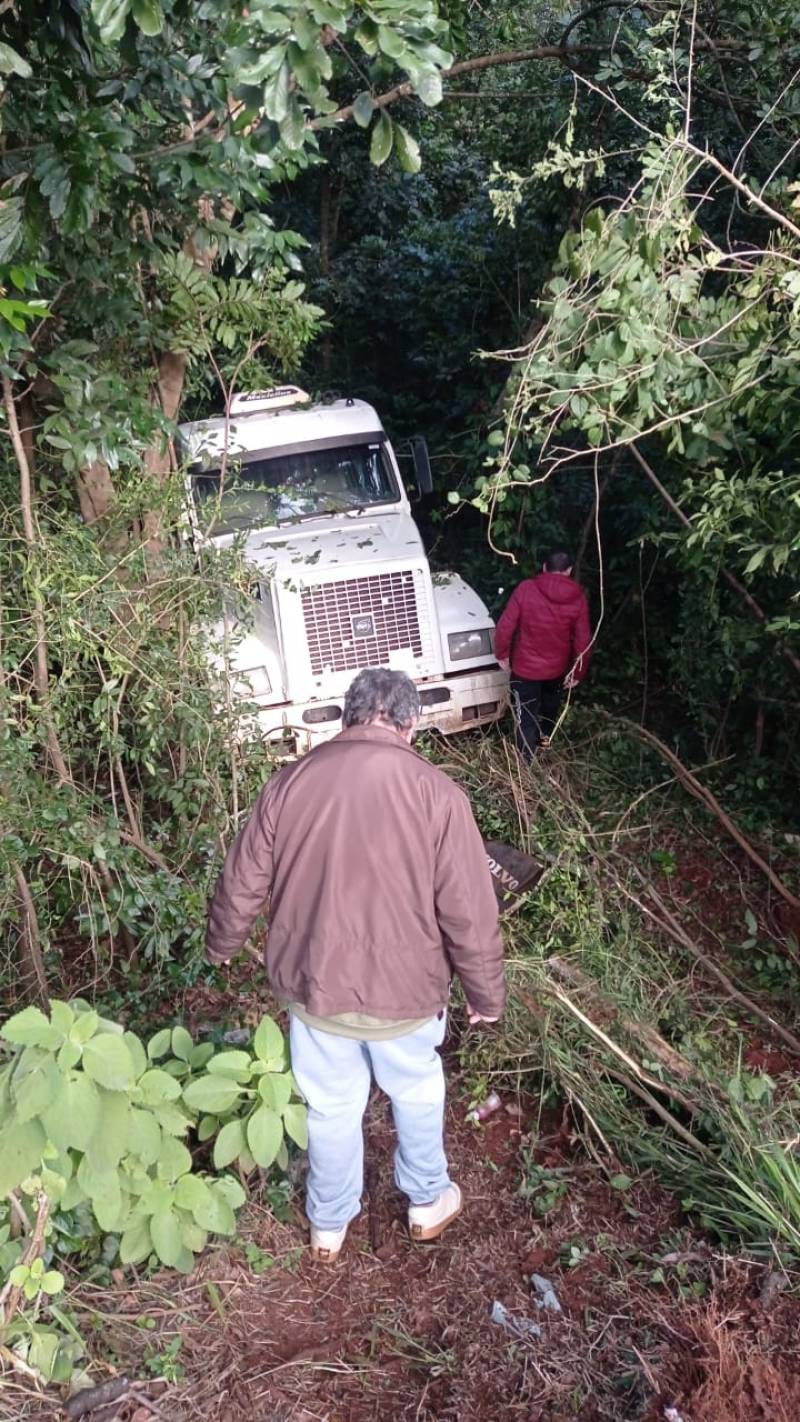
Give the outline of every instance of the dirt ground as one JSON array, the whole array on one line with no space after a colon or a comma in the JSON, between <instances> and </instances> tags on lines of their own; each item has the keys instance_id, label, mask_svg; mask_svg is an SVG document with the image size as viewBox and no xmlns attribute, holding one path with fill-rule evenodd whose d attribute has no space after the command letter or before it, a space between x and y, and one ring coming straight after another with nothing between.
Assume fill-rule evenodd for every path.
<instances>
[{"instance_id":1,"label":"dirt ground","mask_svg":"<svg viewBox=\"0 0 800 1422\"><path fill-rule=\"evenodd\" d=\"M278 1218L266 1201L248 1206L235 1243L208 1251L186 1280L172 1275L102 1289L84 1284L72 1302L95 1355L114 1360L100 1380L116 1372L137 1380L136 1395L90 1415L94 1422L386 1422L686 1422L795 1422L800 1415L800 1377L795 1364L800 1305L771 1263L722 1255L681 1226L676 1203L647 1178L630 1182L583 1158L565 1117L533 1139L529 1114L510 1102L483 1126L471 1123L457 1088L451 1091L448 1138L452 1168L467 1196L463 1216L439 1242L413 1247L405 1232L403 1201L394 1190L391 1171L392 1127L385 1101L376 1094L367 1116L367 1190L364 1210L336 1267L314 1266L303 1250L300 1183ZM0 1416L46 1422L62 1415L56 1405L7 1388L0 1396ZM520 1340L489 1319L495 1300L542 1335ZM540 1311L529 1281L534 1272L553 1283L562 1313Z\"/></svg>"}]
</instances>

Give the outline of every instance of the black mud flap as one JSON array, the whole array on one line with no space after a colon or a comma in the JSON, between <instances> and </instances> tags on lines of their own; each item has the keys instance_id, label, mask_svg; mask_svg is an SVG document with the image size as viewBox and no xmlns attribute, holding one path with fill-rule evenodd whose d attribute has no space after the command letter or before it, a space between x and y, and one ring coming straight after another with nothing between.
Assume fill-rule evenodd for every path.
<instances>
[{"instance_id":1,"label":"black mud flap","mask_svg":"<svg viewBox=\"0 0 800 1422\"><path fill-rule=\"evenodd\" d=\"M500 914L508 914L518 908L523 896L539 885L548 865L519 850L494 840L484 841L487 860L492 876Z\"/></svg>"}]
</instances>

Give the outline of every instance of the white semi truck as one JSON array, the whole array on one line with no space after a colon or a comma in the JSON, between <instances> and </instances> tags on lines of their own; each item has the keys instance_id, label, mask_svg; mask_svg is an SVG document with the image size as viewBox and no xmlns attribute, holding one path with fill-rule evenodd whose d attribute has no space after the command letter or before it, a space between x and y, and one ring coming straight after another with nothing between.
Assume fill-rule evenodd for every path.
<instances>
[{"instance_id":1,"label":"white semi truck","mask_svg":"<svg viewBox=\"0 0 800 1422\"><path fill-rule=\"evenodd\" d=\"M356 399L313 405L296 386L277 390L243 395L232 401L229 416L185 424L180 429L193 534L197 549L225 548L238 541L254 574L252 616L231 640L226 669L231 692L253 707L259 733L269 740L291 740L300 752L341 730L343 695L358 669L379 666L405 671L419 686L423 726L449 734L495 720L505 712L509 681L494 657L492 620L481 598L456 574L432 575L391 445L372 406ZM411 441L417 482L423 494L432 487L425 441Z\"/></svg>"}]
</instances>

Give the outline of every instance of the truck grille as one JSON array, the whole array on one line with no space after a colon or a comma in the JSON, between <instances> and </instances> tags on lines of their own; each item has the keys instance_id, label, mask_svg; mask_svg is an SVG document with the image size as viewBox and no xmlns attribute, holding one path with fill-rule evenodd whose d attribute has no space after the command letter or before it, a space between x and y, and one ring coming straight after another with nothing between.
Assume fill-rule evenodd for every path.
<instances>
[{"instance_id":1,"label":"truck grille","mask_svg":"<svg viewBox=\"0 0 800 1422\"><path fill-rule=\"evenodd\" d=\"M419 660L428 651L426 629L420 626L417 598L415 571L411 569L325 583L303 588L301 597L312 672L320 676L324 671L341 672L372 666L389 665L391 653L404 652Z\"/></svg>"}]
</instances>

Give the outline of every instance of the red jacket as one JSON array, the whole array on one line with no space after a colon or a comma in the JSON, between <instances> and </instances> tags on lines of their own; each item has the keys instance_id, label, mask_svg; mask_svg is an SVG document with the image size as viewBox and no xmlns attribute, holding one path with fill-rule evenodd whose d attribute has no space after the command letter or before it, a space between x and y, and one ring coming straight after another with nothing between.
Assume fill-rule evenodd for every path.
<instances>
[{"instance_id":1,"label":"red jacket","mask_svg":"<svg viewBox=\"0 0 800 1422\"><path fill-rule=\"evenodd\" d=\"M495 652L499 661L510 660L512 673L519 678L545 681L562 678L574 665L576 681L582 681L588 672L591 655L591 631L587 598L583 589L568 575L545 572L522 582L514 592L497 625L495 639Z\"/></svg>"}]
</instances>

